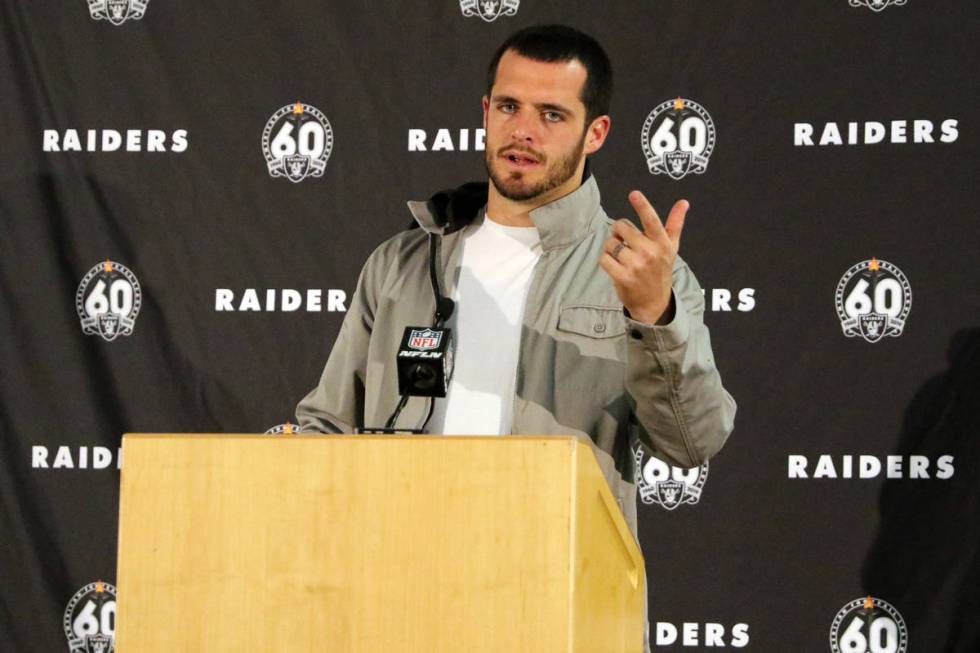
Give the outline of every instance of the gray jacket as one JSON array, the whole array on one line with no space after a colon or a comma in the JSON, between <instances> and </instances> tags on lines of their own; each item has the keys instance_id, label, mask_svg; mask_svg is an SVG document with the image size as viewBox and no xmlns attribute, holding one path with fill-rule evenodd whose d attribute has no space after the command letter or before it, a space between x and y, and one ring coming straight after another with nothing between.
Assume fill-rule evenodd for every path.
<instances>
[{"instance_id":1,"label":"gray jacket","mask_svg":"<svg viewBox=\"0 0 980 653\"><path fill-rule=\"evenodd\" d=\"M513 409L514 434L575 434L592 441L596 456L635 536L636 532L635 462L629 449L636 440L663 461L686 468L700 465L720 449L733 427L735 403L723 387L713 359L708 330L703 324L704 294L689 268L678 256L673 271L674 321L661 327L637 322L627 317L608 275L597 266L611 220L604 214L595 178L590 175L576 191L530 212L544 250L533 272L524 314ZM340 331L318 384L296 407L301 432L350 432L359 426L382 426L399 401L394 363L404 327L431 325L434 303L428 269L428 233L441 234L437 269L443 294L451 297L458 277L462 243L460 218L446 218L446 205L433 200L408 204L420 228L402 232L379 245L365 264ZM420 427L428 410L428 399L411 397L396 426ZM485 219L482 208L469 221Z\"/></svg>"}]
</instances>

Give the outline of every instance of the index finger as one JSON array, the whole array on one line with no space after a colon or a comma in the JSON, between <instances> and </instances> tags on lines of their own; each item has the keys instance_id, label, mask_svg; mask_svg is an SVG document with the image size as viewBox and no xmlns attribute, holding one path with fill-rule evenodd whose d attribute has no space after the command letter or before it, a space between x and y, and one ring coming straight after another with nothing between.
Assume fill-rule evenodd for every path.
<instances>
[{"instance_id":1,"label":"index finger","mask_svg":"<svg viewBox=\"0 0 980 653\"><path fill-rule=\"evenodd\" d=\"M686 214L689 208L689 202L682 199L675 203L668 216L665 226L665 230L669 239L674 243L675 247L679 247L680 240L685 220Z\"/></svg>"},{"instance_id":2,"label":"index finger","mask_svg":"<svg viewBox=\"0 0 980 653\"><path fill-rule=\"evenodd\" d=\"M639 217L644 227L644 232L648 237L656 239L667 238L667 234L655 209L642 192L635 190L629 194L629 199L635 211Z\"/></svg>"}]
</instances>

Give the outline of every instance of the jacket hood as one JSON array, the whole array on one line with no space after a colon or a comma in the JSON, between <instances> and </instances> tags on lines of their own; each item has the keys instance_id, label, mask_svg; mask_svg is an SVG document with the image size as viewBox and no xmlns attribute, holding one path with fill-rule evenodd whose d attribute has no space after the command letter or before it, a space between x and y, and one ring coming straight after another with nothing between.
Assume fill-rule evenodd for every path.
<instances>
[{"instance_id":1,"label":"jacket hood","mask_svg":"<svg viewBox=\"0 0 980 653\"><path fill-rule=\"evenodd\" d=\"M421 226L442 235L450 234L472 223L486 205L488 200L488 182L469 182L455 188L439 191L425 201L409 201L408 206L414 217L409 229L417 228ZM588 159L587 158L582 179L583 186L592 176Z\"/></svg>"},{"instance_id":2,"label":"jacket hood","mask_svg":"<svg viewBox=\"0 0 980 653\"><path fill-rule=\"evenodd\" d=\"M410 229L420 227L420 219L422 215L427 215L438 231L445 235L458 230L471 223L488 201L488 182L468 182L456 188L439 191L423 202L410 201L409 206L416 219L411 222Z\"/></svg>"}]
</instances>

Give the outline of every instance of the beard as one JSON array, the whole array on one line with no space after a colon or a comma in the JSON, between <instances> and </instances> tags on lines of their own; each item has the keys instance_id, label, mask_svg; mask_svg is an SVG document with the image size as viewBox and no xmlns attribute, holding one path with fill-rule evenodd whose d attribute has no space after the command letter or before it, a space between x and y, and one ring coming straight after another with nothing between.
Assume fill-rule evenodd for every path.
<instances>
[{"instance_id":1,"label":"beard","mask_svg":"<svg viewBox=\"0 0 980 653\"><path fill-rule=\"evenodd\" d=\"M512 201L525 201L535 199L560 186L574 175L583 152L586 138L586 130L583 130L582 138L572 150L551 164L544 155L530 149L513 145L505 145L492 154L489 149L485 156L485 164L489 178L500 195ZM525 179L526 173L519 171L500 173L494 168L501 153L508 149L523 151L532 155L545 167L546 175L536 184L529 184Z\"/></svg>"}]
</instances>

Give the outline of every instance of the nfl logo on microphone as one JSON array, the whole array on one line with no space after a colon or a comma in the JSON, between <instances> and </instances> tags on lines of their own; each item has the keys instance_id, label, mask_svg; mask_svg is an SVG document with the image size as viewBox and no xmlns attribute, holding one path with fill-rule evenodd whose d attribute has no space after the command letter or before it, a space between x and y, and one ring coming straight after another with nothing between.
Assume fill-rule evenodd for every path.
<instances>
[{"instance_id":1,"label":"nfl logo on microphone","mask_svg":"<svg viewBox=\"0 0 980 653\"><path fill-rule=\"evenodd\" d=\"M430 329L423 329L421 330L413 329L410 335L408 344L411 349L423 351L437 349L441 343L442 333L434 331Z\"/></svg>"}]
</instances>

